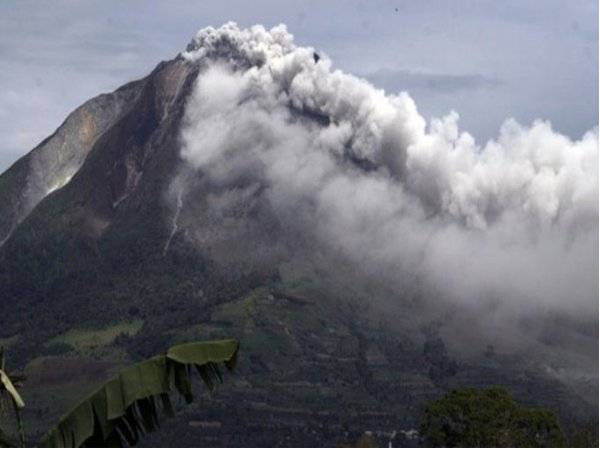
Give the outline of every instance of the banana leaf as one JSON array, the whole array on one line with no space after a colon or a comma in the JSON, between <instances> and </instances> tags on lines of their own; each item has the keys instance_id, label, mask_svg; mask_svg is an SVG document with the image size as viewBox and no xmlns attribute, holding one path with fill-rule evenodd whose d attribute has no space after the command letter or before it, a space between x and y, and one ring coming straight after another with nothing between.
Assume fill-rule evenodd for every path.
<instances>
[{"instance_id":1,"label":"banana leaf","mask_svg":"<svg viewBox=\"0 0 600 450\"><path fill-rule=\"evenodd\" d=\"M6 390L12 399L15 405L18 409L22 409L25 405L21 397L15 388L7 374L0 368L0 390Z\"/></svg>"},{"instance_id":2,"label":"banana leaf","mask_svg":"<svg viewBox=\"0 0 600 450\"><path fill-rule=\"evenodd\" d=\"M4 348L0 346L0 394L6 392L13 406L18 428L19 438L21 447L25 447L25 437L22 418L21 415L20 410L24 408L25 404L22 399L11 379L5 371L5 359ZM0 428L0 447L9 447L13 445L9 437L8 438ZM21 381L25 378L21 376L12 376L16 383ZM3 399L0 396L0 403ZM0 408L4 405L0 404Z\"/></svg>"},{"instance_id":3,"label":"banana leaf","mask_svg":"<svg viewBox=\"0 0 600 450\"><path fill-rule=\"evenodd\" d=\"M60 419L59 423L42 439L41 447L74 447L91 446L98 447L134 445L143 434L155 431L159 427L158 412L159 403L165 415L170 416L174 413L169 395L173 388L189 402L193 401L193 396L190 375L194 367L211 392L222 378L217 364L224 364L229 370L233 370L236 362L239 344L235 339L222 341L196 342L171 347L166 354L156 356L123 369L119 374L104 384Z\"/></svg>"}]
</instances>

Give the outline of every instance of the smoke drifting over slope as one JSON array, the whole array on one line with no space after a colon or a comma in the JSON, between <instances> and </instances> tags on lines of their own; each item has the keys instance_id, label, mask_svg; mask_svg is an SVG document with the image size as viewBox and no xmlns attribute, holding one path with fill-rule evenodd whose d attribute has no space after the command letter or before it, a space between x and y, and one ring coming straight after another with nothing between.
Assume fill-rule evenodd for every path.
<instances>
[{"instance_id":1,"label":"smoke drifting over slope","mask_svg":"<svg viewBox=\"0 0 600 450\"><path fill-rule=\"evenodd\" d=\"M240 29L232 22L218 29L201 29L182 57L202 67L186 111L181 154L186 166L173 185L173 194L185 210L186 197L180 194L200 178L210 188L199 213L189 210L187 224L192 238L210 246L221 240L253 246L245 254L259 259L282 244L289 252L293 241L306 252L307 241L320 253L333 252L355 263L365 275L374 274L392 284L414 280L453 301L471 304L488 299L525 309L541 308L597 315L598 277L598 129L590 131L576 142L553 131L548 122L537 121L527 128L510 119L502 125L498 138L480 147L468 133L459 131L457 112L427 124L408 94L390 95L363 80L333 69L330 59L311 48L297 47L285 27Z\"/></svg>"}]
</instances>

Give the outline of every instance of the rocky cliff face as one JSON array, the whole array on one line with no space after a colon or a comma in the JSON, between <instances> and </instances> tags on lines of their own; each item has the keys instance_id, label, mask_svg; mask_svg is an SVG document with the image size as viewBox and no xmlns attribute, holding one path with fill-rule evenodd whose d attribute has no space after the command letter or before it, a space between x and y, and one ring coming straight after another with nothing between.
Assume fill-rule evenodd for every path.
<instances>
[{"instance_id":1,"label":"rocky cliff face","mask_svg":"<svg viewBox=\"0 0 600 450\"><path fill-rule=\"evenodd\" d=\"M103 94L85 103L70 114L62 125L50 136L29 153L18 161L2 175L2 184L0 208L0 244L4 243L19 224L43 198L68 183L73 176L80 168L98 138L122 116L139 94L141 82L129 84L110 94Z\"/></svg>"}]
</instances>

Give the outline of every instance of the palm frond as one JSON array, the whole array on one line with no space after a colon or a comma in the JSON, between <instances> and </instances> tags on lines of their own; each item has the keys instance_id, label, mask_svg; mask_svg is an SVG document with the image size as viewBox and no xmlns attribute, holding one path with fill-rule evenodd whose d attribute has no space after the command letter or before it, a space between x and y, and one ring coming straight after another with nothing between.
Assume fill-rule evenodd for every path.
<instances>
[{"instance_id":1,"label":"palm frond","mask_svg":"<svg viewBox=\"0 0 600 450\"><path fill-rule=\"evenodd\" d=\"M138 441L141 435L156 430L159 425L159 404L166 415L174 415L169 395L173 386L189 404L193 399L190 375L192 367L196 368L207 387L212 391L217 383L223 381L217 364L224 364L230 371L234 368L240 343L234 340L223 341L195 342L171 347L166 353L127 367L67 413L51 431L42 440L41 445L45 447L70 447L93 446L99 447L133 445Z\"/></svg>"}]
</instances>

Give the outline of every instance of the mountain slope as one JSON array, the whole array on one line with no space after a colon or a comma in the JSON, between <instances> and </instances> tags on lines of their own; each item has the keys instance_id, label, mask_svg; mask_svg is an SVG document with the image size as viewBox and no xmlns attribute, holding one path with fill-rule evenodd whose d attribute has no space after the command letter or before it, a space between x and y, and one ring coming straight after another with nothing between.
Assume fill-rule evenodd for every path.
<instances>
[{"instance_id":1,"label":"mountain slope","mask_svg":"<svg viewBox=\"0 0 600 450\"><path fill-rule=\"evenodd\" d=\"M111 127L95 141L87 156L85 162L66 186L51 193L40 202L35 209L14 231L2 248L2 273L7 281L1 285L9 289L4 296L28 299L24 303L48 302L51 297L61 298L60 289L69 290L61 280L70 277L74 283L86 284L89 277L101 276L103 270L111 270L111 264L126 263L124 249L112 244L113 240L129 239L120 233L120 227L135 231L136 221L143 221L142 229L153 222L146 219L148 215L160 215L162 211L160 192L164 189L164 180L170 176L175 160L177 116L179 83L184 84L187 73L181 69L181 63L175 62L158 66L151 76L137 83L139 93L129 105L125 114L115 116ZM31 284L37 273L43 281L43 285ZM161 147L161 152L151 157L153 148ZM163 238L151 235L152 230L147 230L148 239ZM3 177L11 177L14 171L12 167ZM158 233L164 233L160 224L153 224L159 227ZM151 247L144 246L142 251L151 251ZM60 290L55 295L53 289Z\"/></svg>"},{"instance_id":2,"label":"mountain slope","mask_svg":"<svg viewBox=\"0 0 600 450\"><path fill-rule=\"evenodd\" d=\"M122 115L132 101L139 95L140 83L129 83L111 94L103 94L87 102L70 114L62 125L50 136L24 157L20 159L0 176L0 218L0 243L4 243L16 227L45 196L65 185L81 166L96 140Z\"/></svg>"},{"instance_id":3,"label":"mountain slope","mask_svg":"<svg viewBox=\"0 0 600 450\"><path fill-rule=\"evenodd\" d=\"M24 393L33 430L40 431L59 416L76 397L129 361L157 353L176 343L192 339L237 337L242 343L238 374L215 396L191 408L154 443L189 445L332 445L351 441L366 430L381 431L379 438L386 444L384 433L415 428L424 404L452 387L503 384L525 403L548 406L560 412L565 423L594 417L596 385L579 390L540 369L547 355L534 356L502 349L484 354L487 345L496 343L483 334L471 342L469 355L452 346L450 327L469 319L467 308L434 302L413 286L387 286L377 277L366 277L351 260L329 254L316 238L293 227L300 214L289 221L277 215L264 194L270 187L257 176L263 168L238 168L234 154L226 165L226 174L202 168L195 171L181 163L182 132L188 125L187 105L195 101L210 105L210 99L194 97L199 73L208 73L207 64L181 56L158 65L149 76L87 103L75 111L55 133L0 176L0 224L4 242L0 249L0 342L9 346L12 363L25 368L29 381ZM286 103L293 124L321 130L332 121L327 114ZM339 155L340 163L354 172L371 173L379 168L369 155ZM227 129L227 118L212 127ZM222 78L213 78L216 93ZM229 129L226 138L237 139Z\"/></svg>"}]
</instances>

